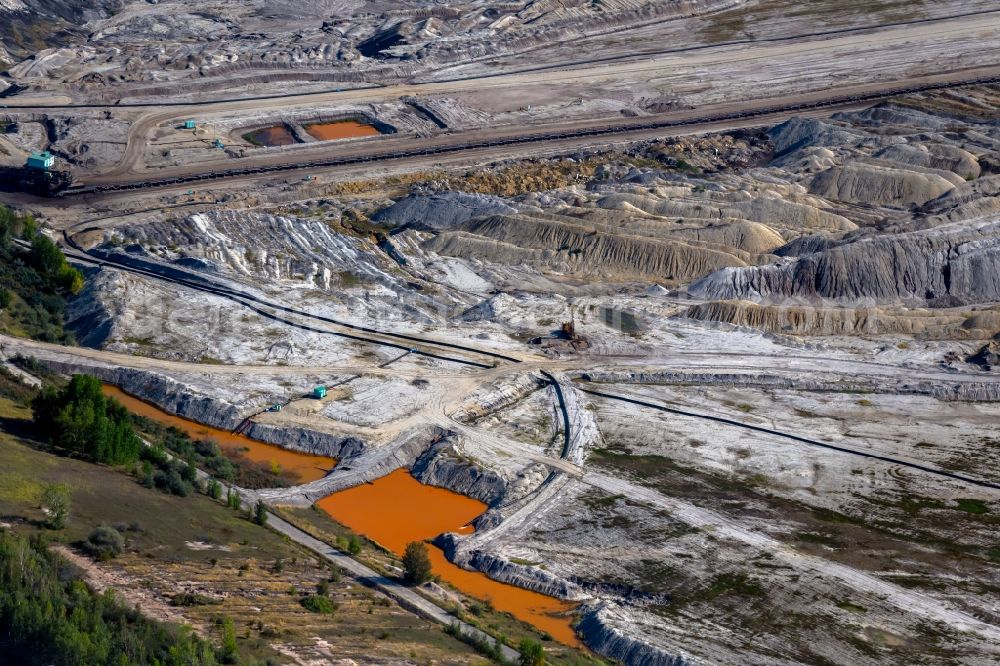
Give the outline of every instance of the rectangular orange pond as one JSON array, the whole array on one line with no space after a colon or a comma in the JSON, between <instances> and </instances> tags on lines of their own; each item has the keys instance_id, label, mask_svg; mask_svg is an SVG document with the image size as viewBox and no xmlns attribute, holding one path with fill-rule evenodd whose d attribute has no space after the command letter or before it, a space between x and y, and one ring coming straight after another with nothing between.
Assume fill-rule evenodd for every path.
<instances>
[{"instance_id":1,"label":"rectangular orange pond","mask_svg":"<svg viewBox=\"0 0 1000 666\"><path fill-rule=\"evenodd\" d=\"M304 128L308 134L320 141L324 141L377 135L381 133L374 126L354 120L347 120L333 122L308 124Z\"/></svg>"},{"instance_id":2,"label":"rectangular orange pond","mask_svg":"<svg viewBox=\"0 0 1000 666\"><path fill-rule=\"evenodd\" d=\"M114 398L132 412L168 426L175 426L196 440L213 440L223 449L237 451L251 461L277 465L297 476L297 483L305 483L322 478L336 465L336 459L293 451L189 420L166 412L155 406L126 393L116 386L103 384L103 391L106 396Z\"/></svg>"},{"instance_id":3,"label":"rectangular orange pond","mask_svg":"<svg viewBox=\"0 0 1000 666\"><path fill-rule=\"evenodd\" d=\"M481 502L441 488L421 484L403 468L373 482L335 493L320 500L317 505L342 524L401 556L408 542L429 540L445 532L470 533L475 530L469 523L488 508ZM512 585L498 582L479 572L467 571L448 561L441 549L431 546L428 550L435 574L468 595L491 602L496 609L507 612L549 634L562 643L575 647L581 646L571 626L573 604Z\"/></svg>"}]
</instances>

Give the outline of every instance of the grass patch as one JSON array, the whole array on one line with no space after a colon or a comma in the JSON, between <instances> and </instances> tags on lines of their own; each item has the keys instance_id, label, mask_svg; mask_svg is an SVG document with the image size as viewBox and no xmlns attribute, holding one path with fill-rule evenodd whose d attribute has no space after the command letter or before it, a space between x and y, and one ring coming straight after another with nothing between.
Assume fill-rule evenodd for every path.
<instances>
[{"instance_id":1,"label":"grass patch","mask_svg":"<svg viewBox=\"0 0 1000 666\"><path fill-rule=\"evenodd\" d=\"M801 542L817 544L829 547L839 547L840 545L836 538L830 535L813 532L798 532L795 536Z\"/></svg>"},{"instance_id":2,"label":"grass patch","mask_svg":"<svg viewBox=\"0 0 1000 666\"><path fill-rule=\"evenodd\" d=\"M759 581L744 574L736 574L726 573L717 575L708 586L697 591L688 598L688 602L709 601L725 595L730 595L744 597L759 597L765 594L763 586Z\"/></svg>"},{"instance_id":3,"label":"grass patch","mask_svg":"<svg viewBox=\"0 0 1000 666\"><path fill-rule=\"evenodd\" d=\"M18 472L0 472L0 502L15 504L34 504L39 501L45 486L35 478Z\"/></svg>"},{"instance_id":4,"label":"grass patch","mask_svg":"<svg viewBox=\"0 0 1000 666\"><path fill-rule=\"evenodd\" d=\"M980 515L988 513L989 509L985 502L981 500L975 499L962 498L957 500L957 509L966 513L976 515Z\"/></svg>"},{"instance_id":5,"label":"grass patch","mask_svg":"<svg viewBox=\"0 0 1000 666\"><path fill-rule=\"evenodd\" d=\"M846 600L842 600L835 603L837 607L854 613L863 614L867 613L867 609L865 607L858 605Z\"/></svg>"},{"instance_id":6,"label":"grass patch","mask_svg":"<svg viewBox=\"0 0 1000 666\"><path fill-rule=\"evenodd\" d=\"M940 501L928 498L923 498L912 496L904 496L899 501L899 505L906 514L914 516L921 512L923 509L932 508L944 508Z\"/></svg>"},{"instance_id":7,"label":"grass patch","mask_svg":"<svg viewBox=\"0 0 1000 666\"><path fill-rule=\"evenodd\" d=\"M839 524L844 524L863 525L864 521L860 519L832 510L824 508L813 508L812 515L818 520L825 522Z\"/></svg>"},{"instance_id":8,"label":"grass patch","mask_svg":"<svg viewBox=\"0 0 1000 666\"><path fill-rule=\"evenodd\" d=\"M337 273L339 283L342 288L351 288L360 286L362 283L361 279L355 274L353 272L345 270Z\"/></svg>"},{"instance_id":9,"label":"grass patch","mask_svg":"<svg viewBox=\"0 0 1000 666\"><path fill-rule=\"evenodd\" d=\"M596 493L589 493L581 499L587 507L593 510L610 509L614 507L618 502L626 497L620 494L617 495L603 496Z\"/></svg>"}]
</instances>

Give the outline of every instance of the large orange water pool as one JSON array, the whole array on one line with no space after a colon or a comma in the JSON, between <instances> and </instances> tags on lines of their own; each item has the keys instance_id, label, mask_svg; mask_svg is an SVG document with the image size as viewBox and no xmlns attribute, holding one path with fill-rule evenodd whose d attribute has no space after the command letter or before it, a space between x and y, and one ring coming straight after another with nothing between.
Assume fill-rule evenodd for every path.
<instances>
[{"instance_id":1,"label":"large orange water pool","mask_svg":"<svg viewBox=\"0 0 1000 666\"><path fill-rule=\"evenodd\" d=\"M336 464L336 459L288 450L281 447L254 440L242 435L235 435L228 431L200 424L166 412L155 406L126 393L116 386L104 384L103 391L105 395L116 399L132 412L169 426L175 426L194 439L209 439L216 442L221 448L241 452L246 458L255 462L273 463L296 475L298 483L306 483L324 477Z\"/></svg>"},{"instance_id":2,"label":"large orange water pool","mask_svg":"<svg viewBox=\"0 0 1000 666\"><path fill-rule=\"evenodd\" d=\"M340 523L380 544L398 555L402 555L408 542L428 540L444 532L470 533L475 530L469 523L487 509L486 504L444 489L419 483L406 470L400 469L373 482L335 493L320 500L317 505ZM580 645L572 628L570 615L574 605L561 600L494 580L481 573L465 570L449 562L440 548L428 546L434 573L471 596L490 601L495 608L507 612L549 634L562 643L573 646Z\"/></svg>"},{"instance_id":3,"label":"large orange water pool","mask_svg":"<svg viewBox=\"0 0 1000 666\"><path fill-rule=\"evenodd\" d=\"M306 132L318 140L324 141L379 135L380 131L371 125L352 120L310 124L305 126Z\"/></svg>"}]
</instances>

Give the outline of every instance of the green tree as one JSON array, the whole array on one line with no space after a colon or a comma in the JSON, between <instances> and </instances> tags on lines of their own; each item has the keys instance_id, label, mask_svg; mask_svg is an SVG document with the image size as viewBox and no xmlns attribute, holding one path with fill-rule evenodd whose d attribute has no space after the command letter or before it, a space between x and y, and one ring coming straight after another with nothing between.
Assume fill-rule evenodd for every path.
<instances>
[{"instance_id":1,"label":"green tree","mask_svg":"<svg viewBox=\"0 0 1000 666\"><path fill-rule=\"evenodd\" d=\"M239 652L236 640L235 628L231 618L227 617L223 619L222 628L222 639L219 656L220 661L225 664L236 664L239 660Z\"/></svg>"},{"instance_id":2,"label":"green tree","mask_svg":"<svg viewBox=\"0 0 1000 666\"><path fill-rule=\"evenodd\" d=\"M34 264L43 274L50 276L57 275L65 264L65 258L58 246L43 234L35 234L31 239L31 257Z\"/></svg>"},{"instance_id":3,"label":"green tree","mask_svg":"<svg viewBox=\"0 0 1000 666\"><path fill-rule=\"evenodd\" d=\"M546 662L543 646L538 642L529 638L525 638L520 643L518 649L520 655L520 666L544 666Z\"/></svg>"},{"instance_id":4,"label":"green tree","mask_svg":"<svg viewBox=\"0 0 1000 666\"><path fill-rule=\"evenodd\" d=\"M347 549L349 553L353 555L357 555L361 552L362 548L361 542L359 538L355 535L351 535L349 540Z\"/></svg>"},{"instance_id":5,"label":"green tree","mask_svg":"<svg viewBox=\"0 0 1000 666\"><path fill-rule=\"evenodd\" d=\"M259 525L266 525L268 517L267 507L262 500L258 500L255 505L253 515L253 522Z\"/></svg>"},{"instance_id":6,"label":"green tree","mask_svg":"<svg viewBox=\"0 0 1000 666\"><path fill-rule=\"evenodd\" d=\"M8 249L10 245L12 234L12 226L14 222L15 214L9 209L0 205L0 251L4 251Z\"/></svg>"},{"instance_id":7,"label":"green tree","mask_svg":"<svg viewBox=\"0 0 1000 666\"><path fill-rule=\"evenodd\" d=\"M230 487L227 492L227 506L235 510L240 510L242 504L241 499L239 495L234 489Z\"/></svg>"},{"instance_id":8,"label":"green tree","mask_svg":"<svg viewBox=\"0 0 1000 666\"><path fill-rule=\"evenodd\" d=\"M67 525L71 508L71 500L68 487L61 484L50 484L45 487L41 497L41 505L47 516L46 524L50 529L61 530Z\"/></svg>"},{"instance_id":9,"label":"green tree","mask_svg":"<svg viewBox=\"0 0 1000 666\"><path fill-rule=\"evenodd\" d=\"M13 232L24 239L33 239L38 233L38 224L32 215L16 216L15 226L13 228Z\"/></svg>"},{"instance_id":10,"label":"green tree","mask_svg":"<svg viewBox=\"0 0 1000 666\"><path fill-rule=\"evenodd\" d=\"M132 427L128 411L113 399L105 398L101 391L101 384L97 379L83 375L74 375L68 385L60 391L48 386L32 403L34 422L52 445L71 451L98 462L115 465L129 464L138 460L143 444Z\"/></svg>"},{"instance_id":11,"label":"green tree","mask_svg":"<svg viewBox=\"0 0 1000 666\"><path fill-rule=\"evenodd\" d=\"M221 498L222 490L222 486L217 480L213 479L209 479L206 489L206 494L213 499L217 500Z\"/></svg>"},{"instance_id":12,"label":"green tree","mask_svg":"<svg viewBox=\"0 0 1000 666\"><path fill-rule=\"evenodd\" d=\"M69 265L61 249L44 234L35 234L31 240L31 261L42 275L54 281L65 290L76 295L82 288L84 283L82 274Z\"/></svg>"},{"instance_id":13,"label":"green tree","mask_svg":"<svg viewBox=\"0 0 1000 666\"><path fill-rule=\"evenodd\" d=\"M420 585L430 580L432 575L432 568L426 545L422 542L418 541L407 543L402 560L404 571L404 582L409 585Z\"/></svg>"}]
</instances>

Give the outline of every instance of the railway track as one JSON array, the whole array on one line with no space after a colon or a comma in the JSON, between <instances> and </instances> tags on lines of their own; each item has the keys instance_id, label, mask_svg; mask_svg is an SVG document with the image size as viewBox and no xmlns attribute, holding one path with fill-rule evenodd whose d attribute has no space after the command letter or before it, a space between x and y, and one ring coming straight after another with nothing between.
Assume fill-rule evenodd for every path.
<instances>
[{"instance_id":1,"label":"railway track","mask_svg":"<svg viewBox=\"0 0 1000 666\"><path fill-rule=\"evenodd\" d=\"M630 397L586 388L578 386L578 390L587 394L681 416L703 420L783 438L813 447L821 448L859 457L888 463L893 465L888 474L898 479L900 470L915 470L919 472L962 482L974 486L1000 491L1000 484L955 473L900 459L857 450L803 437L790 433L755 425L724 417L687 411Z\"/></svg>"},{"instance_id":2,"label":"railway track","mask_svg":"<svg viewBox=\"0 0 1000 666\"><path fill-rule=\"evenodd\" d=\"M185 278L175 274L169 274L169 268L165 267L160 271L135 266L86 250L77 243L65 230L62 237L70 248L87 260L100 266L107 266L219 296L235 302L266 318L304 330L394 348L404 352L483 369L494 368L497 362L520 363L520 359L488 350L401 333L383 331L338 320L271 302L254 295L208 282ZM415 348L414 344L461 352L491 359L490 364ZM312 326L283 317L278 312L284 313L333 325L353 332L333 331Z\"/></svg>"},{"instance_id":3,"label":"railway track","mask_svg":"<svg viewBox=\"0 0 1000 666\"><path fill-rule=\"evenodd\" d=\"M317 160L222 170L168 178L70 187L56 195L62 197L151 189L294 171L308 170L458 153L475 150L598 137L609 137L661 129L665 130L733 121L742 121L782 114L791 114L827 108L879 101L902 95L953 89L973 85L1000 84L1000 75L954 81L883 89L872 93L835 96L810 102L769 106L751 110L680 119L664 120L641 123L627 123L537 134L513 136L480 141L467 141L459 143L364 155L334 157Z\"/></svg>"}]
</instances>

